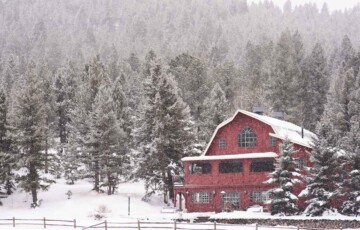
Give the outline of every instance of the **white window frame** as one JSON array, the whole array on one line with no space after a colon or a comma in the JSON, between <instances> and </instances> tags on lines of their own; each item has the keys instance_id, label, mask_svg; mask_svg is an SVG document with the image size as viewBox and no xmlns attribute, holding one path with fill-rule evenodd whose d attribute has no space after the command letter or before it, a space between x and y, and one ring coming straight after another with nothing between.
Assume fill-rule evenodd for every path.
<instances>
[{"instance_id":1,"label":"white window frame","mask_svg":"<svg viewBox=\"0 0 360 230\"><path fill-rule=\"evenodd\" d=\"M244 127L241 132L238 136L238 146L241 147L256 147L257 137L255 132L249 127Z\"/></svg>"},{"instance_id":2,"label":"white window frame","mask_svg":"<svg viewBox=\"0 0 360 230\"><path fill-rule=\"evenodd\" d=\"M250 192L250 202L257 203L263 203L269 200L270 199L269 197L269 193L267 191L257 190L259 191L254 191Z\"/></svg>"},{"instance_id":3,"label":"white window frame","mask_svg":"<svg viewBox=\"0 0 360 230\"><path fill-rule=\"evenodd\" d=\"M226 147L226 140L224 138L220 138L222 139L219 139L219 148L221 149L225 149Z\"/></svg>"},{"instance_id":4,"label":"white window frame","mask_svg":"<svg viewBox=\"0 0 360 230\"><path fill-rule=\"evenodd\" d=\"M191 195L191 199L192 203L199 204L208 204L212 203L212 197L210 192L196 192Z\"/></svg>"}]
</instances>

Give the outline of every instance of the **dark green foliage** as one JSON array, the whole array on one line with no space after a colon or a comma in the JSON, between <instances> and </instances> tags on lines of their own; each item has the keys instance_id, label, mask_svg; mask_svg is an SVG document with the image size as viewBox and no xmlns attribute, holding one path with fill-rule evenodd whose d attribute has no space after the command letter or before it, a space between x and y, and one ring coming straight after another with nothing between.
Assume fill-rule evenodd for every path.
<instances>
[{"instance_id":1,"label":"dark green foliage","mask_svg":"<svg viewBox=\"0 0 360 230\"><path fill-rule=\"evenodd\" d=\"M8 106L4 90L0 87L0 194L4 194L11 195L15 189L14 179L15 175L12 171L15 167L15 161L16 163L15 157L10 147L11 143L6 134L8 130L7 113L8 115Z\"/></svg>"},{"instance_id":2,"label":"dark green foliage","mask_svg":"<svg viewBox=\"0 0 360 230\"><path fill-rule=\"evenodd\" d=\"M144 198L146 198L157 192L162 192L164 197L164 202L168 204L168 197L173 198L173 189L172 176L180 174L182 170L181 158L192 153L193 144L194 139L189 108L181 99L176 83L171 75L165 73L162 69L161 65L157 63L150 70L151 74L148 78L149 87L147 93L147 104L145 114L152 114L152 120L144 120L143 126L153 128L151 133L147 133L148 137L141 144L141 159L139 171L140 177L145 179L145 185L147 193Z\"/></svg>"},{"instance_id":3,"label":"dark green foliage","mask_svg":"<svg viewBox=\"0 0 360 230\"><path fill-rule=\"evenodd\" d=\"M322 216L325 211L335 210L334 209L332 201L339 196L340 192L339 187L339 181L341 177L339 173L340 172L339 165L340 167L339 156L338 157L339 151L337 148L327 146L325 141L320 140L316 142L311 153L311 157L310 159L314 165L310 170L309 176L307 180L307 187L303 194L307 196L310 199L307 201L308 205L305 211L306 214L310 216Z\"/></svg>"},{"instance_id":4,"label":"dark green foliage","mask_svg":"<svg viewBox=\"0 0 360 230\"><path fill-rule=\"evenodd\" d=\"M274 185L274 188L269 191L271 199L269 207L271 215L279 214L282 215L295 215L298 211L297 201L298 199L292 192L295 184L300 183L299 179L301 176L297 167L294 156L293 156L296 152L293 147L292 143L287 140L285 140L283 144L280 145L280 154L276 161L275 167L275 171L269 174L270 179L266 181L266 183Z\"/></svg>"},{"instance_id":5,"label":"dark green foliage","mask_svg":"<svg viewBox=\"0 0 360 230\"><path fill-rule=\"evenodd\" d=\"M41 79L37 76L36 67L33 63L29 63L25 76L18 82L17 86L13 91L13 99L12 110L9 117L9 132L13 147L17 155L17 167L26 169L25 173L15 179L21 188L28 192L31 192L32 198L32 207L38 206L38 190L47 190L50 185L53 181L44 177L42 177L40 172L45 169L45 158L44 154L46 134L46 117L44 103L44 95L42 91Z\"/></svg>"}]
</instances>

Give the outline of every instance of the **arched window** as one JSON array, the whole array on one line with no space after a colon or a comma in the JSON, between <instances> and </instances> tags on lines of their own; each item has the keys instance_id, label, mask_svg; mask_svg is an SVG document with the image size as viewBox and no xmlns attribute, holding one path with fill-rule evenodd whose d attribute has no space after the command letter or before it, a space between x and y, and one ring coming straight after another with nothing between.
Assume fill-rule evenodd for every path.
<instances>
[{"instance_id":1,"label":"arched window","mask_svg":"<svg viewBox=\"0 0 360 230\"><path fill-rule=\"evenodd\" d=\"M256 146L256 135L251 128L247 127L245 128L244 128L238 136L238 146L241 147L252 147Z\"/></svg>"}]
</instances>

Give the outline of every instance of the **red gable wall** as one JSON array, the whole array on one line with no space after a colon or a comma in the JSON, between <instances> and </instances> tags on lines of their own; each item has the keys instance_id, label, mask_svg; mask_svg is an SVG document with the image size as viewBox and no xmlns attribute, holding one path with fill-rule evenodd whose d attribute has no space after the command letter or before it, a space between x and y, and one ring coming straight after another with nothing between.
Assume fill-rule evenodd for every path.
<instances>
[{"instance_id":1,"label":"red gable wall","mask_svg":"<svg viewBox=\"0 0 360 230\"><path fill-rule=\"evenodd\" d=\"M268 191L273 185L263 184L268 178L269 172L251 172L250 167L252 161L261 160L268 160L270 159L249 159L240 159L243 165L243 171L239 173L219 173L219 164L224 160L203 160L203 162L207 162L211 164L213 170L208 174L190 174L189 167L192 163L200 161L185 161L185 180L183 186L175 188L175 194L180 192L185 195L186 207L189 212L210 211L221 212L221 192L241 192L240 202L241 202L240 208L245 210L250 206L256 204L250 201L250 195L252 191ZM272 127L256 119L242 113L238 113L232 121L218 130L209 147L205 155L224 155L239 154L273 152L279 153L279 145L283 142L279 138L275 146L271 146L269 133L274 133ZM245 127L250 127L257 136L256 146L252 147L238 147L238 136ZM196 204L191 201L191 194L197 192L207 192L213 195L213 201L205 204ZM311 150L299 145L294 144L294 149L298 151L295 157L305 158L309 166L309 155L305 152ZM301 184L294 187L294 193L298 195L305 185ZM223 150L219 148L219 140L223 138L226 140L226 146ZM304 208L304 199L299 199L299 205Z\"/></svg>"},{"instance_id":2,"label":"red gable wall","mask_svg":"<svg viewBox=\"0 0 360 230\"><path fill-rule=\"evenodd\" d=\"M249 153L272 152L278 152L278 147L270 146L269 139L269 133L274 133L273 129L268 125L260 121L248 116L241 113L238 113L232 122L219 129L210 146L208 150L205 155L221 155L234 154ZM238 147L238 136L242 129L247 127L249 127L257 134L257 147ZM226 142L226 146L225 149L219 149L219 139L224 138Z\"/></svg>"}]
</instances>

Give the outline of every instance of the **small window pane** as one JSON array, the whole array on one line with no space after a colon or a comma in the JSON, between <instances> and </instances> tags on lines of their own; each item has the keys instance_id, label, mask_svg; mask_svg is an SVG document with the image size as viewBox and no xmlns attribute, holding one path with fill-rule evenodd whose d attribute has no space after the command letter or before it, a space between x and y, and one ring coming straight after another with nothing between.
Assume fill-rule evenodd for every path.
<instances>
[{"instance_id":1,"label":"small window pane","mask_svg":"<svg viewBox=\"0 0 360 230\"><path fill-rule=\"evenodd\" d=\"M269 200L269 193L265 191L254 191L250 193L250 202L259 203L263 203Z\"/></svg>"},{"instance_id":2,"label":"small window pane","mask_svg":"<svg viewBox=\"0 0 360 230\"><path fill-rule=\"evenodd\" d=\"M225 139L220 139L219 142L219 148L221 149L225 149L226 147L226 143Z\"/></svg>"},{"instance_id":3,"label":"small window pane","mask_svg":"<svg viewBox=\"0 0 360 230\"><path fill-rule=\"evenodd\" d=\"M251 164L251 172L271 172L275 170L274 163L273 161L253 161Z\"/></svg>"},{"instance_id":4,"label":"small window pane","mask_svg":"<svg viewBox=\"0 0 360 230\"><path fill-rule=\"evenodd\" d=\"M222 203L223 209L224 211L228 211L239 210L240 208L240 192L229 192L222 195Z\"/></svg>"},{"instance_id":5,"label":"small window pane","mask_svg":"<svg viewBox=\"0 0 360 230\"><path fill-rule=\"evenodd\" d=\"M300 159L296 159L295 162L296 163L298 168L300 169L304 169L304 168L306 165L306 159L304 158L298 158Z\"/></svg>"},{"instance_id":6,"label":"small window pane","mask_svg":"<svg viewBox=\"0 0 360 230\"><path fill-rule=\"evenodd\" d=\"M190 174L207 174L211 173L211 164L206 162L204 163L200 163L200 162L198 163L193 163L189 165L189 170Z\"/></svg>"},{"instance_id":7,"label":"small window pane","mask_svg":"<svg viewBox=\"0 0 360 230\"><path fill-rule=\"evenodd\" d=\"M256 135L251 128L247 127L248 128L244 128L238 136L238 146L241 147L252 147L256 146Z\"/></svg>"},{"instance_id":8,"label":"small window pane","mask_svg":"<svg viewBox=\"0 0 360 230\"><path fill-rule=\"evenodd\" d=\"M219 165L219 172L222 173L241 173L243 171L243 167L242 162L221 162Z\"/></svg>"},{"instance_id":9,"label":"small window pane","mask_svg":"<svg viewBox=\"0 0 360 230\"><path fill-rule=\"evenodd\" d=\"M192 203L201 204L208 203L212 203L212 197L210 193L206 192L200 192L198 193L194 193L191 195L191 199Z\"/></svg>"},{"instance_id":10,"label":"small window pane","mask_svg":"<svg viewBox=\"0 0 360 230\"><path fill-rule=\"evenodd\" d=\"M277 140L278 139L272 136L269 136L269 142L270 146L276 146Z\"/></svg>"}]
</instances>

